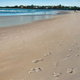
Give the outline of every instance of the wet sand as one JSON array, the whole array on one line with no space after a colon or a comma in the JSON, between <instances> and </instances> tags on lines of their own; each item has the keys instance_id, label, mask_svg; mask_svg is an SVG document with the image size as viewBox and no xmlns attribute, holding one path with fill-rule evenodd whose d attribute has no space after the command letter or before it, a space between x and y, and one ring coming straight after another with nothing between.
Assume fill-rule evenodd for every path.
<instances>
[{"instance_id":1,"label":"wet sand","mask_svg":"<svg viewBox=\"0 0 80 80\"><path fill-rule=\"evenodd\" d=\"M71 12L68 14L55 16L55 18L51 19L37 21L29 24L17 26L12 27L0 28L0 80L80 80L80 41L80 12L74 13L75 12Z\"/></svg>"}]
</instances>

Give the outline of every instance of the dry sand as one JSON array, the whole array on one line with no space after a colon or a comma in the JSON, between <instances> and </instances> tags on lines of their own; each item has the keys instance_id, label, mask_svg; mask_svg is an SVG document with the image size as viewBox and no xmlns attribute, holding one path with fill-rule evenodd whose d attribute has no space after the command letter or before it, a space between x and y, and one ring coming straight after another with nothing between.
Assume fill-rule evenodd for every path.
<instances>
[{"instance_id":1,"label":"dry sand","mask_svg":"<svg viewBox=\"0 0 80 80\"><path fill-rule=\"evenodd\" d=\"M22 25L13 27L1 28L0 29L0 80L80 80L80 55L79 57L80 53L80 12L75 13L73 12L68 13L70 14L60 15L59 15L52 19L43 20L34 22L30 24Z\"/></svg>"}]
</instances>

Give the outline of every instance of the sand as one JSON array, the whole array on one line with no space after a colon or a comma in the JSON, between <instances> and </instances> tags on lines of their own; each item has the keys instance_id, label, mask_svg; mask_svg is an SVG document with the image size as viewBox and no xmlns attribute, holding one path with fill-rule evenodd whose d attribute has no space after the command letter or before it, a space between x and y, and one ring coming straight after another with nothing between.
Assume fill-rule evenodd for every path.
<instances>
[{"instance_id":1,"label":"sand","mask_svg":"<svg viewBox=\"0 0 80 80\"><path fill-rule=\"evenodd\" d=\"M68 14L66 14L55 16L55 18L51 19L37 21L29 24L17 26L12 27L0 28L0 80L80 80L80 55L79 57L80 53L80 12L74 13L73 11Z\"/></svg>"}]
</instances>

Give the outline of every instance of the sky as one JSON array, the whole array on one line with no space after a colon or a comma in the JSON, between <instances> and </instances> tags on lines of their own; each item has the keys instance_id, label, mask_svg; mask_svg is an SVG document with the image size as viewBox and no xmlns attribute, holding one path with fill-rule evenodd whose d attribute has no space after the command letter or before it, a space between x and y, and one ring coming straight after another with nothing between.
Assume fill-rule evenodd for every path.
<instances>
[{"instance_id":1,"label":"sky","mask_svg":"<svg viewBox=\"0 0 80 80\"><path fill-rule=\"evenodd\" d=\"M80 0L0 0L0 6L8 6L21 5L33 5L31 4L36 5L59 5L60 4L66 6L79 6L80 8Z\"/></svg>"}]
</instances>

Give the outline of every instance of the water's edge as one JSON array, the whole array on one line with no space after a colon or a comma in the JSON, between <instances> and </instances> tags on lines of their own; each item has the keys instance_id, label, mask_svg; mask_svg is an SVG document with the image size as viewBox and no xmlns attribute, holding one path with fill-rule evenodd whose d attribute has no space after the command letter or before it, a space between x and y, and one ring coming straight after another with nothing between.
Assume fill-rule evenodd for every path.
<instances>
[{"instance_id":1,"label":"water's edge","mask_svg":"<svg viewBox=\"0 0 80 80\"><path fill-rule=\"evenodd\" d=\"M57 15L66 14L68 12L64 11L58 11L57 13L53 15L52 14L50 15L43 14L41 15L25 15L19 16L21 15L17 16L0 16L0 28L5 27L9 27L14 26L21 25L34 22L34 21L48 19L56 17L54 16Z\"/></svg>"}]
</instances>

